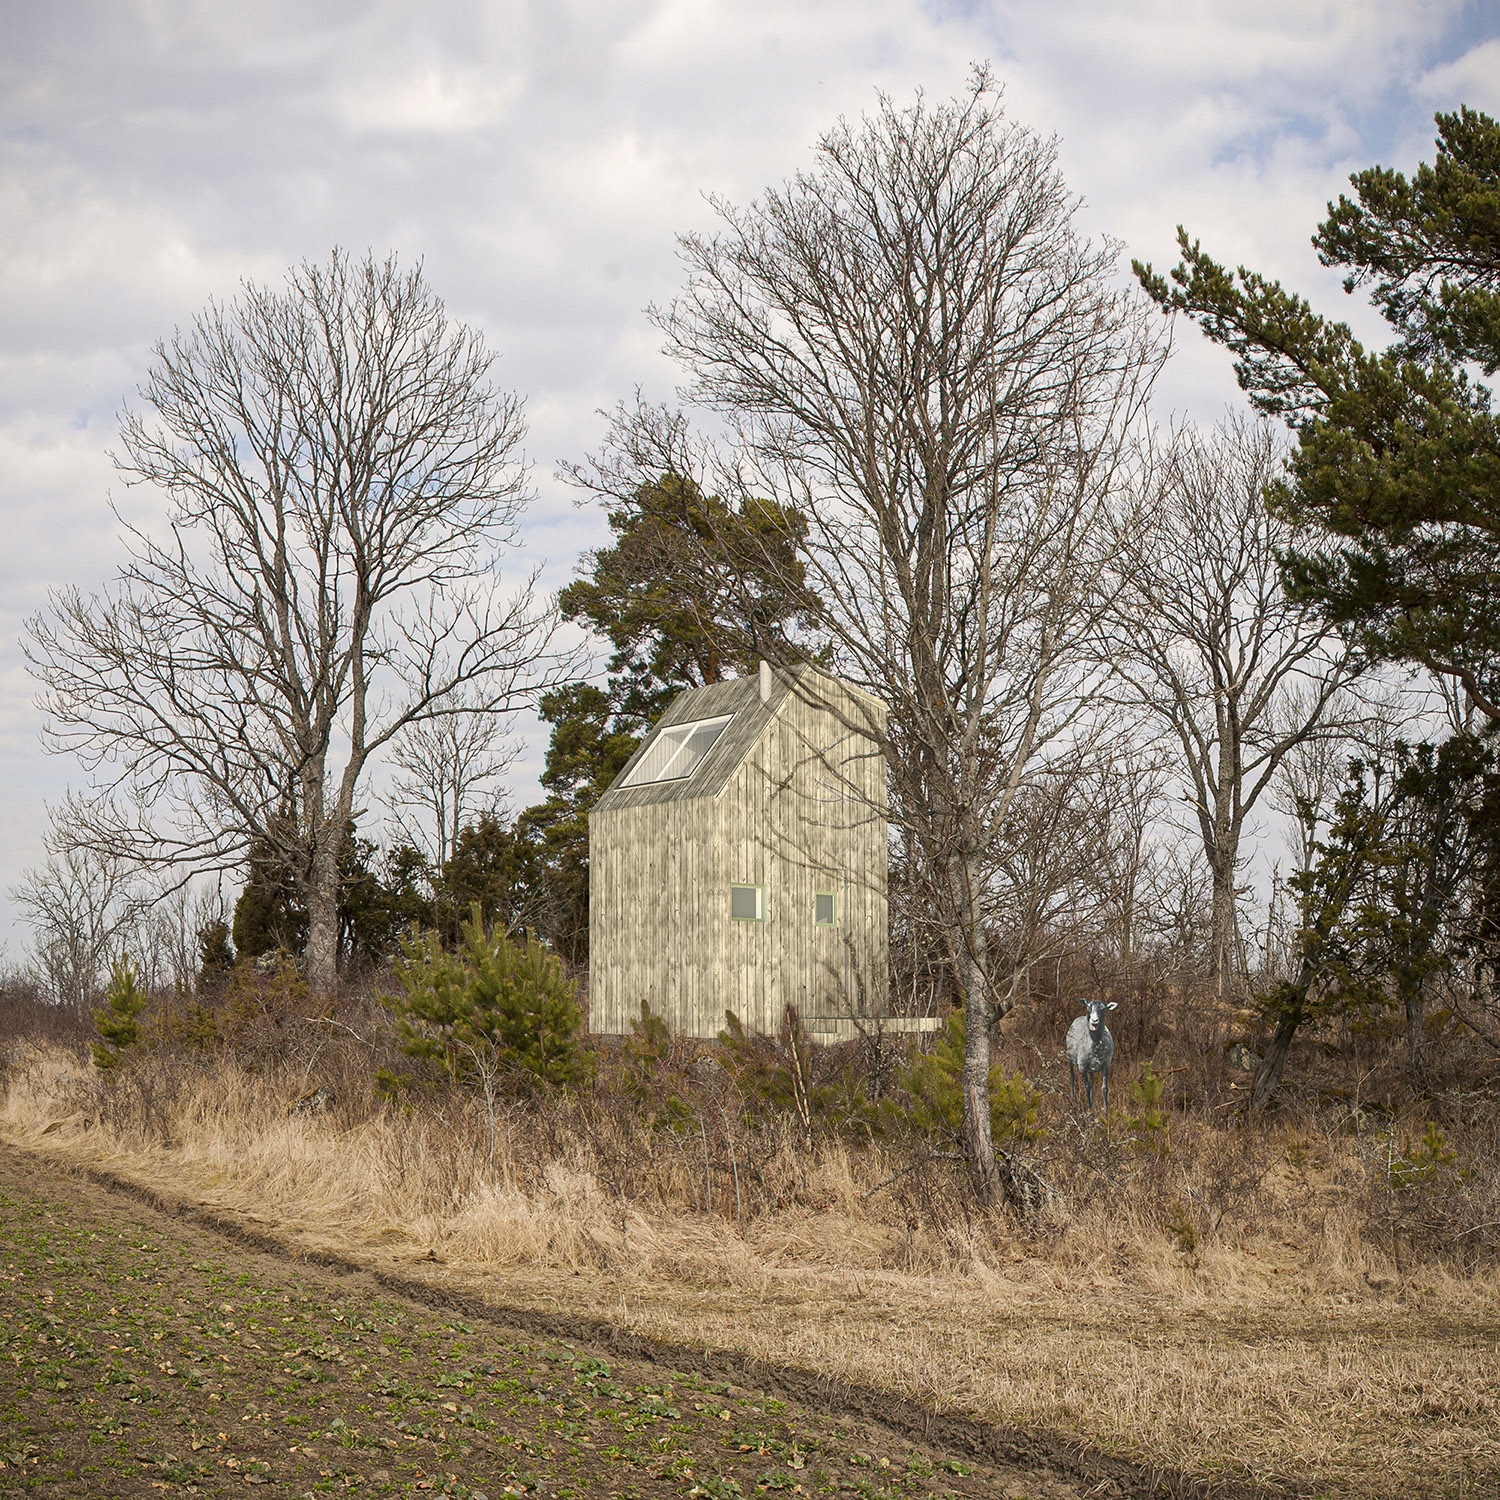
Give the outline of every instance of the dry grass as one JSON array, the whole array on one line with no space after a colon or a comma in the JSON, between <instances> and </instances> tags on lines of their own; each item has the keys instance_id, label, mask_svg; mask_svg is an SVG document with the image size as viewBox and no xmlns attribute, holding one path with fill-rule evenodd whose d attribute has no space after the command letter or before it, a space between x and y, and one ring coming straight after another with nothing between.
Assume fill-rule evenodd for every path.
<instances>
[{"instance_id":1,"label":"dry grass","mask_svg":"<svg viewBox=\"0 0 1500 1500\"><path fill-rule=\"evenodd\" d=\"M824 1144L809 1155L773 1123L738 1145L746 1195L736 1206L725 1179L700 1183L681 1139L643 1140L620 1114L512 1110L501 1120L492 1161L482 1120L461 1096L438 1096L416 1110L370 1104L297 1114L309 1074L296 1066L251 1071L227 1059L142 1065L107 1081L60 1049L26 1049L5 1070L0 1126L10 1141L234 1211L299 1242L469 1285L507 1302L611 1318L637 1332L805 1365L1030 1429L1065 1434L1168 1470L1274 1481L1328 1494L1371 1496L1490 1494L1500 1482L1500 1291L1491 1272L1402 1251L1400 1238L1371 1232L1368 1141L1282 1125L1255 1136L1201 1119L1146 1147L1119 1127L1076 1135L1059 1119L1045 1174L1065 1184L1031 1232L975 1212L943 1164L884 1181L912 1161L896 1147Z\"/></svg>"}]
</instances>

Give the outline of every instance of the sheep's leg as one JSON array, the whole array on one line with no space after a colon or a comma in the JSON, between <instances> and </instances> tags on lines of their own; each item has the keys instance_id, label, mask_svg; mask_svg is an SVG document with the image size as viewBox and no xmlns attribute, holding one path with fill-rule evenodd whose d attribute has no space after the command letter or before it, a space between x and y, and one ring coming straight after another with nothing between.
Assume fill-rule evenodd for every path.
<instances>
[{"instance_id":1,"label":"sheep's leg","mask_svg":"<svg viewBox=\"0 0 1500 1500\"><path fill-rule=\"evenodd\" d=\"M1085 1069L1084 1078L1088 1109L1092 1115L1094 1108L1093 1085L1093 1075L1092 1071Z\"/></svg>"},{"instance_id":2,"label":"sheep's leg","mask_svg":"<svg viewBox=\"0 0 1500 1500\"><path fill-rule=\"evenodd\" d=\"M1075 1064L1070 1058L1069 1064L1070 1076L1070 1101L1076 1106L1076 1086L1077 1072Z\"/></svg>"},{"instance_id":3,"label":"sheep's leg","mask_svg":"<svg viewBox=\"0 0 1500 1500\"><path fill-rule=\"evenodd\" d=\"M1110 1068L1106 1067L1102 1072L1103 1112L1107 1115L1109 1108L1109 1086Z\"/></svg>"}]
</instances>

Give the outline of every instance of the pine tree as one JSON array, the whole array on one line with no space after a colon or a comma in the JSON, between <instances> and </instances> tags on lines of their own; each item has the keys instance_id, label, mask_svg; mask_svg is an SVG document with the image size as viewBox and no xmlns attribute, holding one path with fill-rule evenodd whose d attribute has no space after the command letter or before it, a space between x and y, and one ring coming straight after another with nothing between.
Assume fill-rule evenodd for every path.
<instances>
[{"instance_id":1,"label":"pine tree","mask_svg":"<svg viewBox=\"0 0 1500 1500\"><path fill-rule=\"evenodd\" d=\"M1183 311L1235 355L1238 381L1260 411L1287 419L1300 440L1284 484L1273 487L1271 500L1293 518L1320 526L1329 545L1289 558L1286 577L1294 593L1314 601L1376 659L1419 664L1457 681L1489 723L1500 723L1500 425L1488 389L1469 373L1472 366L1491 377L1500 366L1500 127L1483 113L1464 108L1437 116L1437 155L1411 178L1379 166L1352 175L1353 195L1332 204L1313 241L1323 264L1346 269L1345 292L1366 288L1396 336L1390 347L1371 353L1341 324L1318 315L1306 300L1243 266L1231 273L1179 227L1180 263L1164 278L1137 261L1137 277L1166 311Z\"/></svg>"},{"instance_id":2,"label":"pine tree","mask_svg":"<svg viewBox=\"0 0 1500 1500\"><path fill-rule=\"evenodd\" d=\"M910 1119L919 1129L962 1142L964 1113L962 1081L966 1043L965 1011L954 1010L930 1051L916 1053L901 1083L911 1102ZM1037 1120L1040 1094L1020 1074L1010 1075L997 1063L990 1070L990 1106L992 1139L999 1144L1027 1143L1039 1140L1044 1133Z\"/></svg>"},{"instance_id":3,"label":"pine tree","mask_svg":"<svg viewBox=\"0 0 1500 1500\"><path fill-rule=\"evenodd\" d=\"M526 917L571 964L586 964L588 952L588 815L677 692L753 672L762 656L782 659L793 652L790 635L816 626L818 602L804 586L798 551L806 526L800 514L764 500L733 507L685 478L666 473L653 483L641 485L606 513L615 543L588 556L589 573L565 587L558 598L563 618L589 626L612 645L606 686L575 682L542 695L538 709L553 728L541 781L547 797L518 815L510 832L529 851L523 855Z\"/></svg>"},{"instance_id":4,"label":"pine tree","mask_svg":"<svg viewBox=\"0 0 1500 1500\"><path fill-rule=\"evenodd\" d=\"M113 963L111 980L104 997L104 1005L92 1014L101 1041L91 1044L95 1065L106 1070L116 1067L122 1061L120 1053L140 1042L138 1019L150 1003L149 997L139 986L135 969L126 959L120 958Z\"/></svg>"},{"instance_id":5,"label":"pine tree","mask_svg":"<svg viewBox=\"0 0 1500 1500\"><path fill-rule=\"evenodd\" d=\"M532 936L517 942L498 927L486 930L477 909L463 928L459 951L445 951L434 933L407 940L395 972L403 993L386 1001L395 1014L406 1054L438 1061L459 1082L489 1084L496 1070L514 1070L550 1087L576 1085L588 1079L593 1059L580 1045L582 1014L573 985L565 978L560 961Z\"/></svg>"}]
</instances>

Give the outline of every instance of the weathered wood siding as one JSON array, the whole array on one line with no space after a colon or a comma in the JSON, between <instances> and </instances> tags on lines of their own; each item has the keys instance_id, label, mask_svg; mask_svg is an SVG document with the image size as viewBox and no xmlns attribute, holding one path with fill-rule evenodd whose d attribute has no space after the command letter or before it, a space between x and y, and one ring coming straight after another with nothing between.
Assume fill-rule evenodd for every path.
<instances>
[{"instance_id":1,"label":"weathered wood siding","mask_svg":"<svg viewBox=\"0 0 1500 1500\"><path fill-rule=\"evenodd\" d=\"M810 1030L854 1011L883 1015L887 997L887 836L884 768L873 742L849 725L880 714L879 706L819 674L777 684L769 704L761 704L754 680L683 693L663 719L665 725L734 710L736 718L699 771L685 782L627 788L628 767L592 814L590 828L590 1025L596 1033L625 1034L644 1001L680 1036L712 1037L732 1010L750 1030L776 1031L788 1004L795 1005ZM742 883L763 888L763 921L734 921L730 915L730 886ZM821 890L837 896L837 924L814 925L814 897Z\"/></svg>"}]
</instances>

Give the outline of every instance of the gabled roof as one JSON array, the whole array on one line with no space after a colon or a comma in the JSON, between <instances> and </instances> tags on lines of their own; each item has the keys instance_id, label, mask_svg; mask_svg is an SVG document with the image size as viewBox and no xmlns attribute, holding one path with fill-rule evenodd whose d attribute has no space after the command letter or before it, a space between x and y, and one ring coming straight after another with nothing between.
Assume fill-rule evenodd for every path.
<instances>
[{"instance_id":1,"label":"gabled roof","mask_svg":"<svg viewBox=\"0 0 1500 1500\"><path fill-rule=\"evenodd\" d=\"M769 701L761 702L758 675L734 679L680 692L596 805L595 811L717 796L752 750L791 690L781 673L774 673ZM663 731L678 723L734 715L692 775L683 779L627 785L631 773Z\"/></svg>"}]
</instances>

